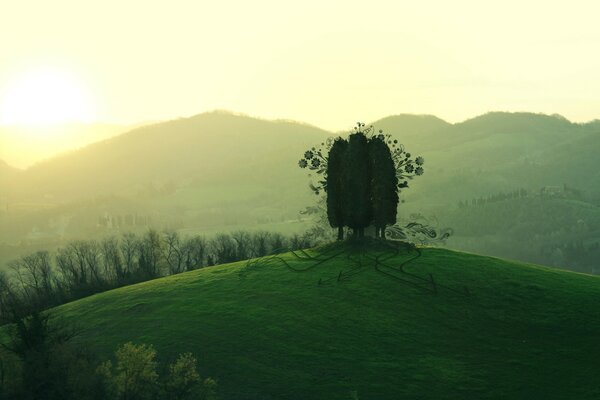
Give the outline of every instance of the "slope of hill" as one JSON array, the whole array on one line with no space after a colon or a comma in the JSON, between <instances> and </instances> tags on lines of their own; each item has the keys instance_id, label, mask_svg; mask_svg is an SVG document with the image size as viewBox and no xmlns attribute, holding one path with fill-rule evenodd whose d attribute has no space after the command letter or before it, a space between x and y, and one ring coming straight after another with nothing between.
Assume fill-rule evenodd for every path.
<instances>
[{"instance_id":1,"label":"slope of hill","mask_svg":"<svg viewBox=\"0 0 600 400\"><path fill-rule=\"evenodd\" d=\"M437 117L430 115L399 114L383 118L372 123L377 129L381 129L399 138L404 143L410 143L414 147L410 150L419 152L427 148L428 141L424 139L436 134L443 129L447 129L453 125Z\"/></svg>"},{"instance_id":2,"label":"slope of hill","mask_svg":"<svg viewBox=\"0 0 600 400\"><path fill-rule=\"evenodd\" d=\"M70 200L99 195L129 191L137 185L154 181L169 180L197 179L203 182L223 182L225 176L228 180L254 178L264 172L271 172L266 178L280 177L282 160L297 157L297 153L305 146L324 139L328 134L320 129L298 123L260 120L224 112L210 112L191 117L138 128L127 133L86 147L80 150L38 164L26 170L14 189L15 195L24 197L49 194L60 200Z\"/></svg>"},{"instance_id":3,"label":"slope of hill","mask_svg":"<svg viewBox=\"0 0 600 400\"><path fill-rule=\"evenodd\" d=\"M289 253L275 258L212 267L110 291L59 307L55 313L84 328L80 341L106 358L123 342L152 343L165 360L185 350L197 354L203 376L218 377L223 399L349 399L349 391L356 391L361 399L454 399L458 398L509 399L598 399L600 390L592 374L598 369L600 357L597 334L600 330L600 279L591 276L435 248L423 248L421 257L414 251L372 245L360 248L332 245L294 254Z\"/></svg>"},{"instance_id":4,"label":"slope of hill","mask_svg":"<svg viewBox=\"0 0 600 400\"><path fill-rule=\"evenodd\" d=\"M519 189L538 190L544 186L561 186L565 184L584 191L588 199L600 198L600 185L597 180L598 158L594 156L600 148L600 127L597 123L575 124L561 117L527 113L489 113L482 116L433 131L415 138L400 139L410 150L414 149L425 157L426 167L424 178L415 181L406 198L408 204L418 204L420 208L436 209L442 212L467 197L488 196L498 192Z\"/></svg>"},{"instance_id":5,"label":"slope of hill","mask_svg":"<svg viewBox=\"0 0 600 400\"><path fill-rule=\"evenodd\" d=\"M6 185L14 179L16 175L20 172L20 170L11 166L6 162L4 160L0 160L0 187L2 187Z\"/></svg>"},{"instance_id":6,"label":"slope of hill","mask_svg":"<svg viewBox=\"0 0 600 400\"><path fill-rule=\"evenodd\" d=\"M10 164L24 168L42 160L46 160L59 154L78 149L92 143L103 140L130 130L131 126L101 123L64 123L46 126L42 125L6 125L0 126L0 158L7 160Z\"/></svg>"}]
</instances>

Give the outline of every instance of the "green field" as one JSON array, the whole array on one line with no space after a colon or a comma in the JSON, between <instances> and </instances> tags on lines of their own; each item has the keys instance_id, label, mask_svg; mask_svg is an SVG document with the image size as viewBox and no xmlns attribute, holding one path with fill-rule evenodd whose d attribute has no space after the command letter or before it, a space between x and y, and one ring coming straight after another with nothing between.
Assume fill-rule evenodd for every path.
<instances>
[{"instance_id":1,"label":"green field","mask_svg":"<svg viewBox=\"0 0 600 400\"><path fill-rule=\"evenodd\" d=\"M356 391L360 399L599 399L600 391L596 375L600 367L600 278L498 259L433 248L420 249L422 256L402 265L418 255L417 251L374 244L358 246L336 244L273 258L211 267L106 292L59 307L56 314L78 324L84 331L78 339L105 359L123 342L154 344L162 361L169 361L180 352L192 351L198 358L202 375L218 379L222 399L351 399L350 391Z\"/></svg>"}]
</instances>

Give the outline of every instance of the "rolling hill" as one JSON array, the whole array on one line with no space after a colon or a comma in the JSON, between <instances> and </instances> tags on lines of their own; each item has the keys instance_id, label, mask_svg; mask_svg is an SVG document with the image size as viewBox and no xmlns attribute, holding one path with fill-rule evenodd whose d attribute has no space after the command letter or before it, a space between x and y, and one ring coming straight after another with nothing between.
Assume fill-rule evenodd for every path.
<instances>
[{"instance_id":1,"label":"rolling hill","mask_svg":"<svg viewBox=\"0 0 600 400\"><path fill-rule=\"evenodd\" d=\"M298 216L298 212L314 200L307 186L306 175L297 168L295 161L306 148L324 140L329 133L307 125L286 121L269 121L221 112L211 112L188 118L143 127L38 164L23 171L1 190L7 194L9 213L0 216L0 224L12 228L0 230L0 242L17 243L21 240L29 240L38 231L56 239L91 237L111 233L97 227L99 218L108 215L120 218L140 213L158 227L183 228L203 232L260 224L278 224Z\"/></svg>"},{"instance_id":2,"label":"rolling hill","mask_svg":"<svg viewBox=\"0 0 600 400\"><path fill-rule=\"evenodd\" d=\"M210 233L240 229L264 229L292 233L302 232L311 224L297 213L314 202L315 198L307 187L306 172L297 168L297 160L305 149L318 144L333 133L305 124L288 121L270 121L224 112L210 112L191 117L146 126L46 161L25 170L0 169L0 246L5 243L5 251L0 250L0 264L37 244L49 248L70 239L98 237L154 227L176 229L184 233ZM592 213L600 214L600 168L597 155L600 151L600 125L598 121L582 124L573 123L558 115L492 112L453 125L433 116L400 114L375 121L375 127L395 135L411 152L425 156L425 175L411 183L411 189L403 192L399 215L403 220L418 213L438 220L441 225L453 227L458 239L471 229L457 211L457 202L523 189L536 194L544 187L571 187L583 193L572 215L589 215L587 236L581 238L584 244L600 242L598 219ZM484 216L480 229L494 235L500 245L488 245L478 236L448 242L454 247L508 257L516 257L510 251L514 237L490 216ZM99 224L100 218L130 219L139 214L150 225L107 228ZM563 266L588 271L598 270L597 266L567 258L556 257ZM546 224L533 221L525 234L530 237L547 235ZM530 247L524 259L546 264L539 247ZM515 208L504 208L511 218L525 213ZM566 221L569 226L576 226L580 217ZM549 244L556 247L565 244L557 241Z\"/></svg>"},{"instance_id":3,"label":"rolling hill","mask_svg":"<svg viewBox=\"0 0 600 400\"><path fill-rule=\"evenodd\" d=\"M131 130L131 126L101 123L60 123L47 126L41 125L0 125L0 159L4 159L10 164L20 168L24 168L42 160L48 159L57 155L79 149L85 146Z\"/></svg>"},{"instance_id":4,"label":"rolling hill","mask_svg":"<svg viewBox=\"0 0 600 400\"><path fill-rule=\"evenodd\" d=\"M3 160L0 160L0 187L6 187L9 183L13 181L20 171L20 170L11 166Z\"/></svg>"},{"instance_id":5,"label":"rolling hill","mask_svg":"<svg viewBox=\"0 0 600 400\"><path fill-rule=\"evenodd\" d=\"M79 325L84 330L78 340L106 360L121 343L129 342L153 344L165 361L184 351L191 351L198 357L202 375L218 378L222 399L350 399L350 391L356 391L360 399L447 399L466 398L489 399L598 399L600 392L594 374L600 365L600 351L597 335L600 330L600 280L596 277L487 257L434 248L415 250L374 244L359 246L335 244L292 254L211 267L98 294L57 308L55 314Z\"/></svg>"},{"instance_id":6,"label":"rolling hill","mask_svg":"<svg viewBox=\"0 0 600 400\"><path fill-rule=\"evenodd\" d=\"M326 137L326 132L310 126L286 121L268 121L222 112L210 112L187 118L141 127L116 137L93 144L79 150L37 164L27 169L12 187L13 196L17 198L30 199L43 195L50 195L58 201L68 201L113 193L131 193L136 186L158 181L171 180L198 179L203 183L237 179L251 178L263 172L272 172L264 178L273 178L276 173L282 174L280 168L274 171L267 166L276 165L281 166L284 156Z\"/></svg>"}]
</instances>

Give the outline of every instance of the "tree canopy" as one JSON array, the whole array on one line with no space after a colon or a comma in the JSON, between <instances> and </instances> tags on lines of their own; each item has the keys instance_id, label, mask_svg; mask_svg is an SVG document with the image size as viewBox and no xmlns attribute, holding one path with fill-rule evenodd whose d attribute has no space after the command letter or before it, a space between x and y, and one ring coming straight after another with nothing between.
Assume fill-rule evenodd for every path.
<instances>
[{"instance_id":1,"label":"tree canopy","mask_svg":"<svg viewBox=\"0 0 600 400\"><path fill-rule=\"evenodd\" d=\"M324 192L327 197L327 215L330 226L338 229L338 240L343 239L343 227L351 228L355 236L363 236L365 227L375 226L375 236L385 237L384 233L386 226L395 224L400 190L408 188L408 181L423 174L424 158L419 156L413 158L396 139L380 130L376 134L373 126L365 127L364 123L359 122L347 138L339 137L329 139L321 144L320 148L313 147L305 152L303 157L299 162L299 167L308 169L323 177L317 182L309 185L317 196Z\"/></svg>"}]
</instances>

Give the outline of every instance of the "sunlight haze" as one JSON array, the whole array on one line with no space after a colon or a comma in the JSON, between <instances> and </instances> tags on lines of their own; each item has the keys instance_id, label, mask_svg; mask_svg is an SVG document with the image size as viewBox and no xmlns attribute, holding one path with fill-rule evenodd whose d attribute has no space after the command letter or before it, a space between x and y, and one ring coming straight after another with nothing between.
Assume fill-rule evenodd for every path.
<instances>
[{"instance_id":1,"label":"sunlight haze","mask_svg":"<svg viewBox=\"0 0 600 400\"><path fill-rule=\"evenodd\" d=\"M432 114L454 123L492 110L558 113L574 121L587 121L600 117L600 56L596 50L600 44L599 7L594 1L576 1L557 5L546 2L477 2L473 1L431 2L372 1L368 4L344 1L313 1L297 2L265 1L246 2L238 1L208 2L186 1L153 2L131 1L76 2L66 0L50 2L19 1L3 3L0 14L0 37L10 39L0 41L0 124L92 121L127 124L189 116L212 109L226 109L267 118L294 119L332 130L348 129L356 119L367 121L398 113ZM27 77L28 71L36 71L53 68L54 77Z\"/></svg>"},{"instance_id":2,"label":"sunlight haze","mask_svg":"<svg viewBox=\"0 0 600 400\"><path fill-rule=\"evenodd\" d=\"M0 0L0 399L71 400L228 400L251 399L322 400L474 399L481 400L600 400L600 385L590 376L600 368L600 1L474 0L253 0Z\"/></svg>"}]
</instances>

